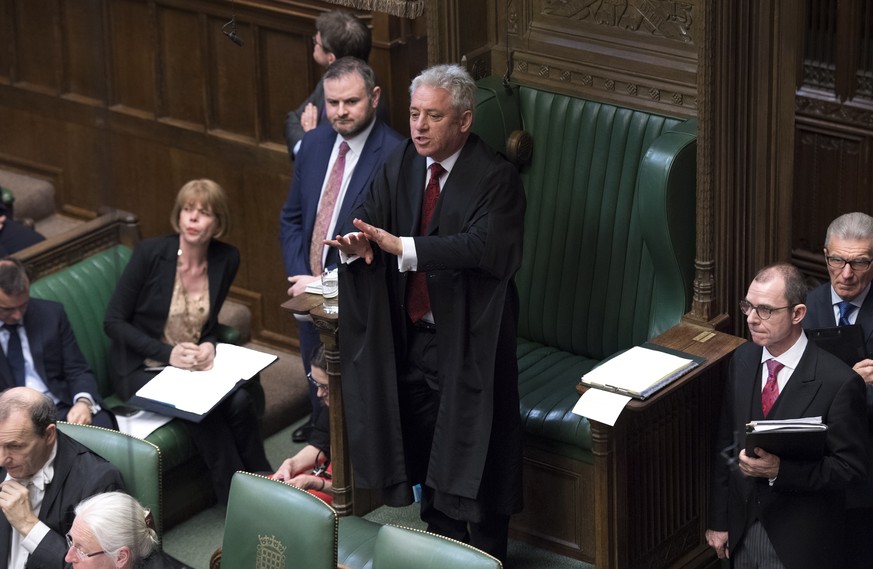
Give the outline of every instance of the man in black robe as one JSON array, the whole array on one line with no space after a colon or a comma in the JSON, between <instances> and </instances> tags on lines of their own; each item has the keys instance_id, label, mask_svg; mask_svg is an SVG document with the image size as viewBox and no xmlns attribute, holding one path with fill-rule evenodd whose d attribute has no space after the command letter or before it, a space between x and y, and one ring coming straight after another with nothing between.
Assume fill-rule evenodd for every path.
<instances>
[{"instance_id":1,"label":"man in black robe","mask_svg":"<svg viewBox=\"0 0 873 569\"><path fill-rule=\"evenodd\" d=\"M461 67L445 65L426 70L411 83L410 126L412 139L400 145L375 178L369 196L356 213L353 227L329 244L340 248L344 262L340 268L340 342L345 410L356 485L382 490L385 502L396 507L412 502L411 485L422 483L421 515L429 530L473 545L505 560L509 515L521 510L522 428L519 414L516 345L518 298L513 278L521 264L525 200L517 170L470 132L475 100L475 83Z\"/></svg>"}]
</instances>

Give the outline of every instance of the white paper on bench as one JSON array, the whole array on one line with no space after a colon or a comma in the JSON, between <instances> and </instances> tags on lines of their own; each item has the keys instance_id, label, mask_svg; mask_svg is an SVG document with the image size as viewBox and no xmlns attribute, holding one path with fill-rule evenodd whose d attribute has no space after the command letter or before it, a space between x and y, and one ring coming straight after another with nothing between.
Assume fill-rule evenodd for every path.
<instances>
[{"instance_id":1,"label":"white paper on bench","mask_svg":"<svg viewBox=\"0 0 873 569\"><path fill-rule=\"evenodd\" d=\"M583 382L590 385L601 386L634 395L646 397L652 388L657 386L668 378L675 377L695 365L694 361L671 354L639 346L635 346L628 350L596 367L582 377Z\"/></svg>"},{"instance_id":2,"label":"white paper on bench","mask_svg":"<svg viewBox=\"0 0 873 569\"><path fill-rule=\"evenodd\" d=\"M216 355L212 369L205 371L191 371L169 366L158 374L137 392L138 396L171 405L181 410L201 415L207 412L231 390L242 379L247 380L278 358L274 355L261 352L240 346L220 343L216 348Z\"/></svg>"},{"instance_id":3,"label":"white paper on bench","mask_svg":"<svg viewBox=\"0 0 873 569\"><path fill-rule=\"evenodd\" d=\"M614 426L620 414L632 397L598 389L588 389L580 398L573 409L574 413L605 424L610 426Z\"/></svg>"},{"instance_id":4,"label":"white paper on bench","mask_svg":"<svg viewBox=\"0 0 873 569\"><path fill-rule=\"evenodd\" d=\"M144 410L141 410L130 416L115 415L119 426L119 431L138 438L144 439L154 431L165 424L171 421L173 417L167 416Z\"/></svg>"}]
</instances>

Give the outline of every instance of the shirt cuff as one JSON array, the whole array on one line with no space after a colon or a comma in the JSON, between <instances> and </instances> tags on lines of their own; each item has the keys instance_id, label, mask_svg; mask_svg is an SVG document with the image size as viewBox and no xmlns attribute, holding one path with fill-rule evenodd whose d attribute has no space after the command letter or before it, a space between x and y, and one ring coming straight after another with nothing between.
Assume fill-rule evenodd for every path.
<instances>
[{"instance_id":1,"label":"shirt cuff","mask_svg":"<svg viewBox=\"0 0 873 569\"><path fill-rule=\"evenodd\" d=\"M400 256L398 256L398 270L401 272L416 271L418 262L414 238L406 236L408 237L400 237L402 248L402 252Z\"/></svg>"},{"instance_id":2,"label":"shirt cuff","mask_svg":"<svg viewBox=\"0 0 873 569\"><path fill-rule=\"evenodd\" d=\"M34 552L44 538L51 530L44 522L38 521L37 523L23 540L21 543L27 551L31 554Z\"/></svg>"},{"instance_id":3,"label":"shirt cuff","mask_svg":"<svg viewBox=\"0 0 873 569\"><path fill-rule=\"evenodd\" d=\"M340 259L341 263L346 264L350 264L355 261L361 258L360 256L352 254L353 255L349 255L345 253L340 249L338 249ZM351 232L344 235L344 238L355 234L359 232Z\"/></svg>"},{"instance_id":4,"label":"shirt cuff","mask_svg":"<svg viewBox=\"0 0 873 569\"><path fill-rule=\"evenodd\" d=\"M81 392L76 394L73 399L74 404L78 402L80 399L84 399L88 401L92 415L97 414L101 409L100 405L97 404L89 393L85 392Z\"/></svg>"}]
</instances>

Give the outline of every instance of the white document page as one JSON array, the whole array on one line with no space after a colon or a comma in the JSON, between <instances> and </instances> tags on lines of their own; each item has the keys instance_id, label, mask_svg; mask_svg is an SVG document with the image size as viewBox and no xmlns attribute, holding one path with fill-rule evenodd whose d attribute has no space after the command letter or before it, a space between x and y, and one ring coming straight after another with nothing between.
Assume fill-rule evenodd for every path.
<instances>
[{"instance_id":1,"label":"white document page","mask_svg":"<svg viewBox=\"0 0 873 569\"><path fill-rule=\"evenodd\" d=\"M168 366L138 391L136 395L173 406L181 410L201 415L207 412L231 390L242 379L249 379L272 362L276 360L277 356L238 346L223 343L217 345L213 368L206 371L191 371Z\"/></svg>"},{"instance_id":2,"label":"white document page","mask_svg":"<svg viewBox=\"0 0 873 569\"><path fill-rule=\"evenodd\" d=\"M138 438L144 439L158 428L172 420L172 417L162 415L148 411L141 410L130 416L115 415L119 426L119 431Z\"/></svg>"},{"instance_id":3,"label":"white document page","mask_svg":"<svg viewBox=\"0 0 873 569\"><path fill-rule=\"evenodd\" d=\"M631 397L598 389L588 389L581 397L573 409L573 413L586 417L591 420L595 420L613 427L620 414L627 404L631 399Z\"/></svg>"}]
</instances>

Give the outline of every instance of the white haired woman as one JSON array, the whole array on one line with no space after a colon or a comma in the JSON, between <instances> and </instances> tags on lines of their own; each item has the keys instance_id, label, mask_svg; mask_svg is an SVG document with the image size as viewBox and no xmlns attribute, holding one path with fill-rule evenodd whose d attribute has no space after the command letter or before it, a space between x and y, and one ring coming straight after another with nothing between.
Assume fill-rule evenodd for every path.
<instances>
[{"instance_id":1,"label":"white haired woman","mask_svg":"<svg viewBox=\"0 0 873 569\"><path fill-rule=\"evenodd\" d=\"M68 568L87 569L159 569L166 566L161 555L157 553L159 542L150 513L134 498L122 492L108 492L93 496L82 501L75 509L76 516L67 537L69 547L65 559Z\"/></svg>"}]
</instances>

